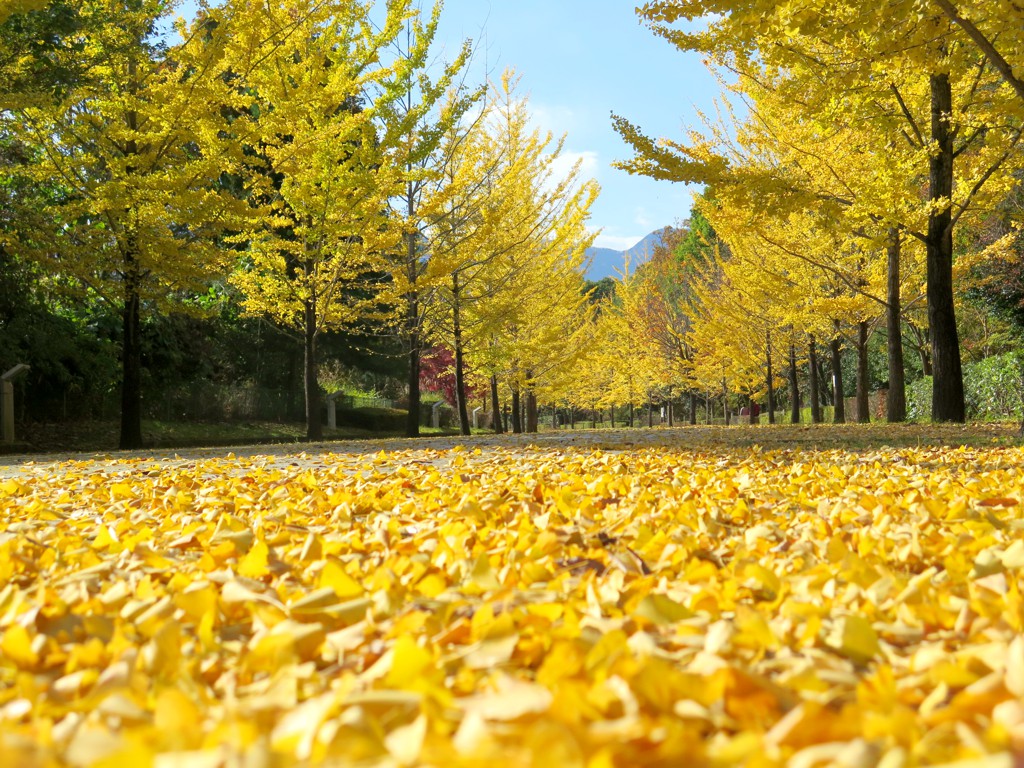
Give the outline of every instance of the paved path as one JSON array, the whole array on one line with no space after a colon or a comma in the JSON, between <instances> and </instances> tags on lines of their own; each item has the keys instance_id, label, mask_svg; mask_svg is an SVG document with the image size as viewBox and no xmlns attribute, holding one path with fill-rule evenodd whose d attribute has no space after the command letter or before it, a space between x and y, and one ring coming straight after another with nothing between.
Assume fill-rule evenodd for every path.
<instances>
[{"instance_id":1,"label":"paved path","mask_svg":"<svg viewBox=\"0 0 1024 768\"><path fill-rule=\"evenodd\" d=\"M534 447L546 448L625 449L648 445L679 445L698 437L696 428L688 428L685 437L680 430L587 430L541 433L530 435L486 435L383 439L200 448L154 449L87 453L0 455L0 478L58 472L67 466L119 475L179 467L190 467L201 461L264 458L268 464L314 468L323 465L325 457L335 454L348 456L398 451L429 452L445 452L457 447L476 448L498 447L527 449Z\"/></svg>"},{"instance_id":2,"label":"paved path","mask_svg":"<svg viewBox=\"0 0 1024 768\"><path fill-rule=\"evenodd\" d=\"M71 469L121 476L137 472L190 467L204 461L220 462L238 460L240 473L256 459L260 464L302 469L327 466L332 455L350 457L388 452L412 452L416 459L448 464L439 454L461 446L468 448L491 448L609 450L631 450L642 448L704 449L718 452L749 451L754 445L766 449L836 449L857 451L888 447L983 445L988 447L1021 445L1022 441L1016 424L929 425L925 424L869 425L686 426L669 428L574 430L522 435L480 435L300 443L85 453L18 455L0 455L0 478L57 473Z\"/></svg>"}]
</instances>

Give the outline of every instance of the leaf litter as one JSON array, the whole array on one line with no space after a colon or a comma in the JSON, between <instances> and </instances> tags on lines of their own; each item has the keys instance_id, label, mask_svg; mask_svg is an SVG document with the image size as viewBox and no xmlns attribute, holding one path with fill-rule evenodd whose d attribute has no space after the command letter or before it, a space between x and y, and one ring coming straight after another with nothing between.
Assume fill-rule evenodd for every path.
<instances>
[{"instance_id":1,"label":"leaf litter","mask_svg":"<svg viewBox=\"0 0 1024 768\"><path fill-rule=\"evenodd\" d=\"M334 454L283 466L260 456L192 461L163 469L141 459L138 474L83 461L0 479L0 765L135 765L586 766L679 765L817 766L1014 765L1024 753L1023 451L1019 448L745 449L730 452L651 445L622 450L558 446L397 450L370 456Z\"/></svg>"}]
</instances>

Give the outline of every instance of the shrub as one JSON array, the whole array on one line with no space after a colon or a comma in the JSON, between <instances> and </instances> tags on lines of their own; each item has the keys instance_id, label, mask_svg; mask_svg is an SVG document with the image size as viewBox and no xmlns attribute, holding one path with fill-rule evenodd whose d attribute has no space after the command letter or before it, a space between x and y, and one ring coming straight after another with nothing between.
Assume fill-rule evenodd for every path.
<instances>
[{"instance_id":1,"label":"shrub","mask_svg":"<svg viewBox=\"0 0 1024 768\"><path fill-rule=\"evenodd\" d=\"M365 429L376 432L402 432L406 426L407 412L403 410L384 408L368 408L340 409L335 413L338 426L347 426Z\"/></svg>"},{"instance_id":2,"label":"shrub","mask_svg":"<svg viewBox=\"0 0 1024 768\"><path fill-rule=\"evenodd\" d=\"M911 383L906 387L907 413L908 419L916 421L926 421L930 419L931 409L932 377L926 376Z\"/></svg>"},{"instance_id":3,"label":"shrub","mask_svg":"<svg viewBox=\"0 0 1024 768\"><path fill-rule=\"evenodd\" d=\"M1014 419L1020 417L1024 387L1024 352L1010 352L965 365L963 371L967 419L983 421ZM929 420L931 411L932 377L925 377L910 384L907 389L907 409L909 418L915 420Z\"/></svg>"},{"instance_id":4,"label":"shrub","mask_svg":"<svg viewBox=\"0 0 1024 768\"><path fill-rule=\"evenodd\" d=\"M964 371L965 399L969 418L981 420L1002 420L1008 418L1015 418L1020 414L1021 406L1022 376L1022 359L1020 353L1012 352L1005 354L986 358L978 362L966 365Z\"/></svg>"}]
</instances>

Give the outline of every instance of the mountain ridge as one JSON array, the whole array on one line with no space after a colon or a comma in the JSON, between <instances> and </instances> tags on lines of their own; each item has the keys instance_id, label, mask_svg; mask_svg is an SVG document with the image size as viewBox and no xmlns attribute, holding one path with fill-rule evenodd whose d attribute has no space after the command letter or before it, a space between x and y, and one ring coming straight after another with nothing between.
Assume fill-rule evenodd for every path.
<instances>
[{"instance_id":1,"label":"mountain ridge","mask_svg":"<svg viewBox=\"0 0 1024 768\"><path fill-rule=\"evenodd\" d=\"M586 255L590 262L585 277L590 280L598 281L606 277L617 278L619 273L624 267L627 253L632 265L646 260L657 246L662 244L666 230L671 231L673 227L665 226L650 232L631 247L621 251L603 247L592 247L587 249Z\"/></svg>"}]
</instances>

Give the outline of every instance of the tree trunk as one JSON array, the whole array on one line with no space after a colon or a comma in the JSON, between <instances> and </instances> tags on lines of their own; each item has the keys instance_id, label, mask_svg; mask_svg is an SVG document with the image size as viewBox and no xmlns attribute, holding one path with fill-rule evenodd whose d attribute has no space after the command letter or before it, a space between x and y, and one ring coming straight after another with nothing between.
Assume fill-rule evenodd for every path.
<instances>
[{"instance_id":1,"label":"tree trunk","mask_svg":"<svg viewBox=\"0 0 1024 768\"><path fill-rule=\"evenodd\" d=\"M818 373L818 365L815 340L812 333L809 338L809 392L811 415L812 423L817 424L823 422L821 407L821 400Z\"/></svg>"},{"instance_id":2,"label":"tree trunk","mask_svg":"<svg viewBox=\"0 0 1024 768\"><path fill-rule=\"evenodd\" d=\"M796 352L795 345L791 343L789 350L789 382L791 405L791 423L796 424L800 423L801 417L801 408L799 386L796 362Z\"/></svg>"},{"instance_id":3,"label":"tree trunk","mask_svg":"<svg viewBox=\"0 0 1024 768\"><path fill-rule=\"evenodd\" d=\"M870 423L869 384L868 359L868 323L863 321L858 324L858 332L857 349L858 357L856 387L857 417L858 423Z\"/></svg>"},{"instance_id":4,"label":"tree trunk","mask_svg":"<svg viewBox=\"0 0 1024 768\"><path fill-rule=\"evenodd\" d=\"M422 341L420 334L418 292L414 289L407 295L406 306L406 331L409 347L407 389L408 387L408 411L406 425L406 437L415 437L419 435L421 397L420 382L421 348ZM415 235L410 233L406 239L408 276L413 285L416 279Z\"/></svg>"},{"instance_id":5,"label":"tree trunk","mask_svg":"<svg viewBox=\"0 0 1024 768\"><path fill-rule=\"evenodd\" d=\"M120 449L135 449L143 447L141 424L142 416L142 366L140 268L139 264L140 248L137 229L129 229L124 235L123 248L124 267L122 276L124 287L124 306L122 312L122 372L120 428L119 445ZM129 62L128 92L134 95L139 87L137 62L132 58ZM133 158L139 153L136 139L129 135L124 152L126 158ZM138 129L138 113L130 109L126 115L126 126L132 133ZM128 159L126 169L129 176L135 171L133 159ZM133 211L130 206L125 209L126 218L132 218Z\"/></svg>"},{"instance_id":6,"label":"tree trunk","mask_svg":"<svg viewBox=\"0 0 1024 768\"><path fill-rule=\"evenodd\" d=\"M461 333L457 332L455 339L455 376L456 396L460 427L460 433L467 436L471 434L471 426L469 418L466 393L464 355L461 340Z\"/></svg>"},{"instance_id":7,"label":"tree trunk","mask_svg":"<svg viewBox=\"0 0 1024 768\"><path fill-rule=\"evenodd\" d=\"M512 432L520 435L523 431L519 385L515 383L512 388L512 400L511 404L512 418Z\"/></svg>"},{"instance_id":8,"label":"tree trunk","mask_svg":"<svg viewBox=\"0 0 1024 768\"><path fill-rule=\"evenodd\" d=\"M834 393L831 387L824 383L830 380L830 363L827 357L823 358L817 358L817 366L819 386L819 390L822 406L830 406L834 407Z\"/></svg>"},{"instance_id":9,"label":"tree trunk","mask_svg":"<svg viewBox=\"0 0 1024 768\"><path fill-rule=\"evenodd\" d=\"M633 428L634 426L634 415L635 417L634 408L634 404L631 400L629 404L629 408L628 427Z\"/></svg>"},{"instance_id":10,"label":"tree trunk","mask_svg":"<svg viewBox=\"0 0 1024 768\"><path fill-rule=\"evenodd\" d=\"M832 381L834 408L833 423L845 423L845 403L842 364L840 336L839 337L840 324L838 320L833 320L834 334L830 342Z\"/></svg>"},{"instance_id":11,"label":"tree trunk","mask_svg":"<svg viewBox=\"0 0 1024 768\"><path fill-rule=\"evenodd\" d=\"M455 393L461 434L468 437L471 433L466 397L464 356L462 340L459 274L456 270L452 276L452 309L455 373Z\"/></svg>"},{"instance_id":12,"label":"tree trunk","mask_svg":"<svg viewBox=\"0 0 1024 768\"><path fill-rule=\"evenodd\" d=\"M887 271L887 348L889 385L886 406L887 411L886 415L888 423L898 423L906 420L906 404L905 371L903 355L901 317L900 270L901 243L899 229L891 228L889 232L889 241L887 249L888 266Z\"/></svg>"},{"instance_id":13,"label":"tree trunk","mask_svg":"<svg viewBox=\"0 0 1024 768\"><path fill-rule=\"evenodd\" d=\"M134 265L135 256L130 256L126 258L130 265L126 270L124 306L122 312L123 337L122 344L122 381L119 446L122 450L143 448L141 425L142 410L141 373L142 369L141 338L141 302Z\"/></svg>"},{"instance_id":14,"label":"tree trunk","mask_svg":"<svg viewBox=\"0 0 1024 768\"><path fill-rule=\"evenodd\" d=\"M673 400L672 395L672 391L671 386L668 391L667 406L667 410L668 426L670 427L674 426Z\"/></svg>"},{"instance_id":15,"label":"tree trunk","mask_svg":"<svg viewBox=\"0 0 1024 768\"><path fill-rule=\"evenodd\" d=\"M498 381L496 375L492 375L490 381L492 405L493 409L492 413L493 429L496 434L502 434L504 431L501 409L498 396Z\"/></svg>"},{"instance_id":16,"label":"tree trunk","mask_svg":"<svg viewBox=\"0 0 1024 768\"><path fill-rule=\"evenodd\" d=\"M926 243L928 316L932 343L932 420L936 422L965 422L965 403L959 342L955 313L952 278L953 234L951 201L953 184L954 135L950 122L952 111L952 96L949 74L931 75L931 135L933 146L930 162L929 197L932 204L929 216Z\"/></svg>"},{"instance_id":17,"label":"tree trunk","mask_svg":"<svg viewBox=\"0 0 1024 768\"><path fill-rule=\"evenodd\" d=\"M728 427L730 424L730 413L728 403L728 396L727 381L724 375L722 381L723 403L723 410L724 424Z\"/></svg>"},{"instance_id":18,"label":"tree trunk","mask_svg":"<svg viewBox=\"0 0 1024 768\"><path fill-rule=\"evenodd\" d=\"M532 371L527 371L527 378L528 382L525 399L525 431L528 433L534 433L538 432L538 414L536 394L532 382Z\"/></svg>"},{"instance_id":19,"label":"tree trunk","mask_svg":"<svg viewBox=\"0 0 1024 768\"><path fill-rule=\"evenodd\" d=\"M304 312L304 381L306 412L306 439L311 441L322 440L321 404L320 391L318 380L316 340L317 342L317 331L315 297L311 297L305 301Z\"/></svg>"},{"instance_id":20,"label":"tree trunk","mask_svg":"<svg viewBox=\"0 0 1024 768\"><path fill-rule=\"evenodd\" d=\"M755 424L759 424L760 420L759 415L755 413L755 401L752 395L748 395L747 400L748 402L749 424L753 425Z\"/></svg>"},{"instance_id":21,"label":"tree trunk","mask_svg":"<svg viewBox=\"0 0 1024 768\"><path fill-rule=\"evenodd\" d=\"M913 336L912 344L919 357L923 376L932 376L932 370L930 354L931 344L929 332L927 328L922 329L911 321L907 321L905 324L910 330Z\"/></svg>"},{"instance_id":22,"label":"tree trunk","mask_svg":"<svg viewBox=\"0 0 1024 768\"><path fill-rule=\"evenodd\" d=\"M648 403L648 428L653 428L653 403L649 398Z\"/></svg>"},{"instance_id":23,"label":"tree trunk","mask_svg":"<svg viewBox=\"0 0 1024 768\"><path fill-rule=\"evenodd\" d=\"M772 354L771 337L770 332L766 332L766 365L767 385L768 407L768 418L769 424L773 425L776 423L775 414L776 405L775 398Z\"/></svg>"}]
</instances>

